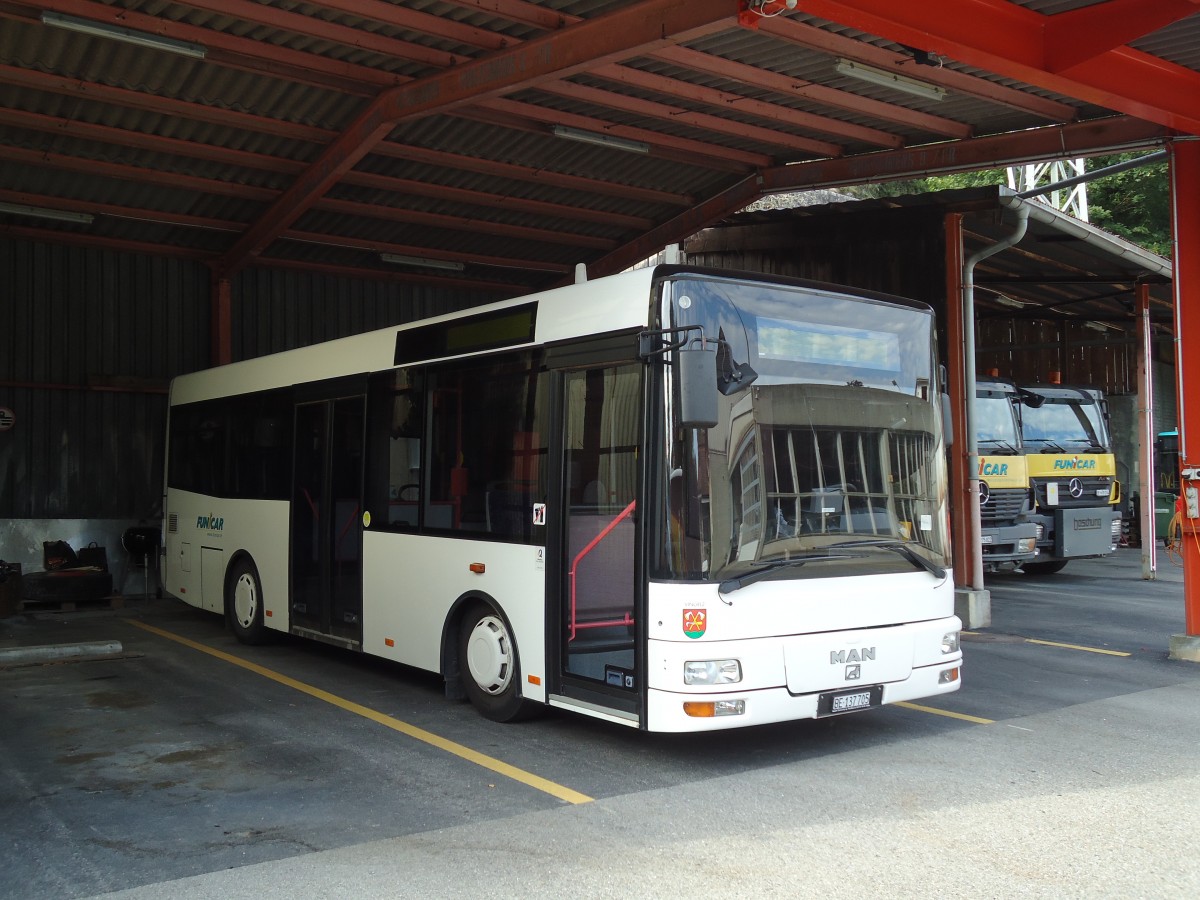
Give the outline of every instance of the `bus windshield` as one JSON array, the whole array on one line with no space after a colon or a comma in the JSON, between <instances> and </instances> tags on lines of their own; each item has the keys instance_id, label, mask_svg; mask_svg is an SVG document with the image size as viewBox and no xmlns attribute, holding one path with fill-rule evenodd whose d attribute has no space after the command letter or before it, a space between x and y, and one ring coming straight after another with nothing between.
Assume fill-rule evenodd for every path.
<instances>
[{"instance_id":1,"label":"bus windshield","mask_svg":"<svg viewBox=\"0 0 1200 900\"><path fill-rule=\"evenodd\" d=\"M658 576L724 582L769 569L783 579L907 570L948 565L943 437L934 367L933 315L925 308L821 290L692 276L666 284L662 317L676 327L701 325L707 341L717 340L720 422L710 429L682 429L674 412L671 380L667 378L666 512Z\"/></svg>"}]
</instances>

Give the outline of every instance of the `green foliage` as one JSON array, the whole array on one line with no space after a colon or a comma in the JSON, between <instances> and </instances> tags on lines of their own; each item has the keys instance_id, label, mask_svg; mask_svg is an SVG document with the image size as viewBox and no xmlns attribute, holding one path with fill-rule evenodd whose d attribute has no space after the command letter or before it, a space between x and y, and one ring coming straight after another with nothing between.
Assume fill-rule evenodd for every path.
<instances>
[{"instance_id":1,"label":"green foliage","mask_svg":"<svg viewBox=\"0 0 1200 900\"><path fill-rule=\"evenodd\" d=\"M1088 184L1089 218L1091 223L1163 256L1171 256L1169 173L1165 161L1102 177ZM1089 171L1122 162L1143 154L1122 154L1117 156L1099 157L1087 161Z\"/></svg>"},{"instance_id":2,"label":"green foliage","mask_svg":"<svg viewBox=\"0 0 1200 900\"><path fill-rule=\"evenodd\" d=\"M1089 221L1093 224L1162 256L1170 256L1170 189L1166 162L1161 162L1102 177L1088 184ZM1005 169L989 169L948 175L862 185L841 190L859 199L871 199L946 190L1008 184ZM1090 159L1085 163L1089 172L1145 154L1129 153Z\"/></svg>"}]
</instances>

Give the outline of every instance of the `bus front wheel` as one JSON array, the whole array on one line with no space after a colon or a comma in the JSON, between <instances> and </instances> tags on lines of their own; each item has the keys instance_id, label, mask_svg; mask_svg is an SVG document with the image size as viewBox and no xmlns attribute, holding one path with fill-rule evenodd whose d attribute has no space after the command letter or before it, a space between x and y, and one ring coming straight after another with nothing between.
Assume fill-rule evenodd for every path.
<instances>
[{"instance_id":1,"label":"bus front wheel","mask_svg":"<svg viewBox=\"0 0 1200 900\"><path fill-rule=\"evenodd\" d=\"M467 611L463 619L460 633L459 654L465 690L472 704L488 719L499 722L513 721L523 716L527 704L520 695L519 662L515 645L505 620L489 606L478 604Z\"/></svg>"},{"instance_id":2,"label":"bus front wheel","mask_svg":"<svg viewBox=\"0 0 1200 900\"><path fill-rule=\"evenodd\" d=\"M235 564L229 576L226 601L227 617L234 635L240 642L251 645L264 643L267 635L264 619L261 585L257 569L249 559L242 559Z\"/></svg>"}]
</instances>

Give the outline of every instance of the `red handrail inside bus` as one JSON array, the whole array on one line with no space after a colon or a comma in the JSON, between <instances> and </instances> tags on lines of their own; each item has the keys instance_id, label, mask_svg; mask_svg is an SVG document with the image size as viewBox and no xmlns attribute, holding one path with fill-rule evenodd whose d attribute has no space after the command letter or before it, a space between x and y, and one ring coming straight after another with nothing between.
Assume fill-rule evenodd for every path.
<instances>
[{"instance_id":1,"label":"red handrail inside bus","mask_svg":"<svg viewBox=\"0 0 1200 900\"><path fill-rule=\"evenodd\" d=\"M623 520L632 514L636 506L635 499L602 530L574 557L569 571L571 606L570 627L568 640L574 640L578 627L595 627L633 624L633 620L629 613L625 615L624 619L594 623L590 623L586 626L577 626L576 581L576 574L579 563Z\"/></svg>"}]
</instances>

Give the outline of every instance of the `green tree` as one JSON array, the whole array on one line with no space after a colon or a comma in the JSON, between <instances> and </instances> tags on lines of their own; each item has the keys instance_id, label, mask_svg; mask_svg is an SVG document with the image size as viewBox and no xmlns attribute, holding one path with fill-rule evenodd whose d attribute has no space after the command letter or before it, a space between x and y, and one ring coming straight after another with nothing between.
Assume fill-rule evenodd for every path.
<instances>
[{"instance_id":1,"label":"green tree","mask_svg":"<svg viewBox=\"0 0 1200 900\"><path fill-rule=\"evenodd\" d=\"M1171 254L1170 225L1170 193L1167 163L1160 162L1101 177L1088 183L1089 222L1164 257ZM870 199L1008 183L1006 169L988 169L970 172L856 186L842 190L859 199ZM1145 154L1127 153L1093 158L1086 160L1086 171L1091 172Z\"/></svg>"},{"instance_id":2,"label":"green tree","mask_svg":"<svg viewBox=\"0 0 1200 900\"><path fill-rule=\"evenodd\" d=\"M1089 222L1163 256L1171 256L1169 175L1166 162L1158 162L1102 177L1088 184ZM1091 171L1131 159L1139 155L1130 153L1089 159L1086 167Z\"/></svg>"}]
</instances>

